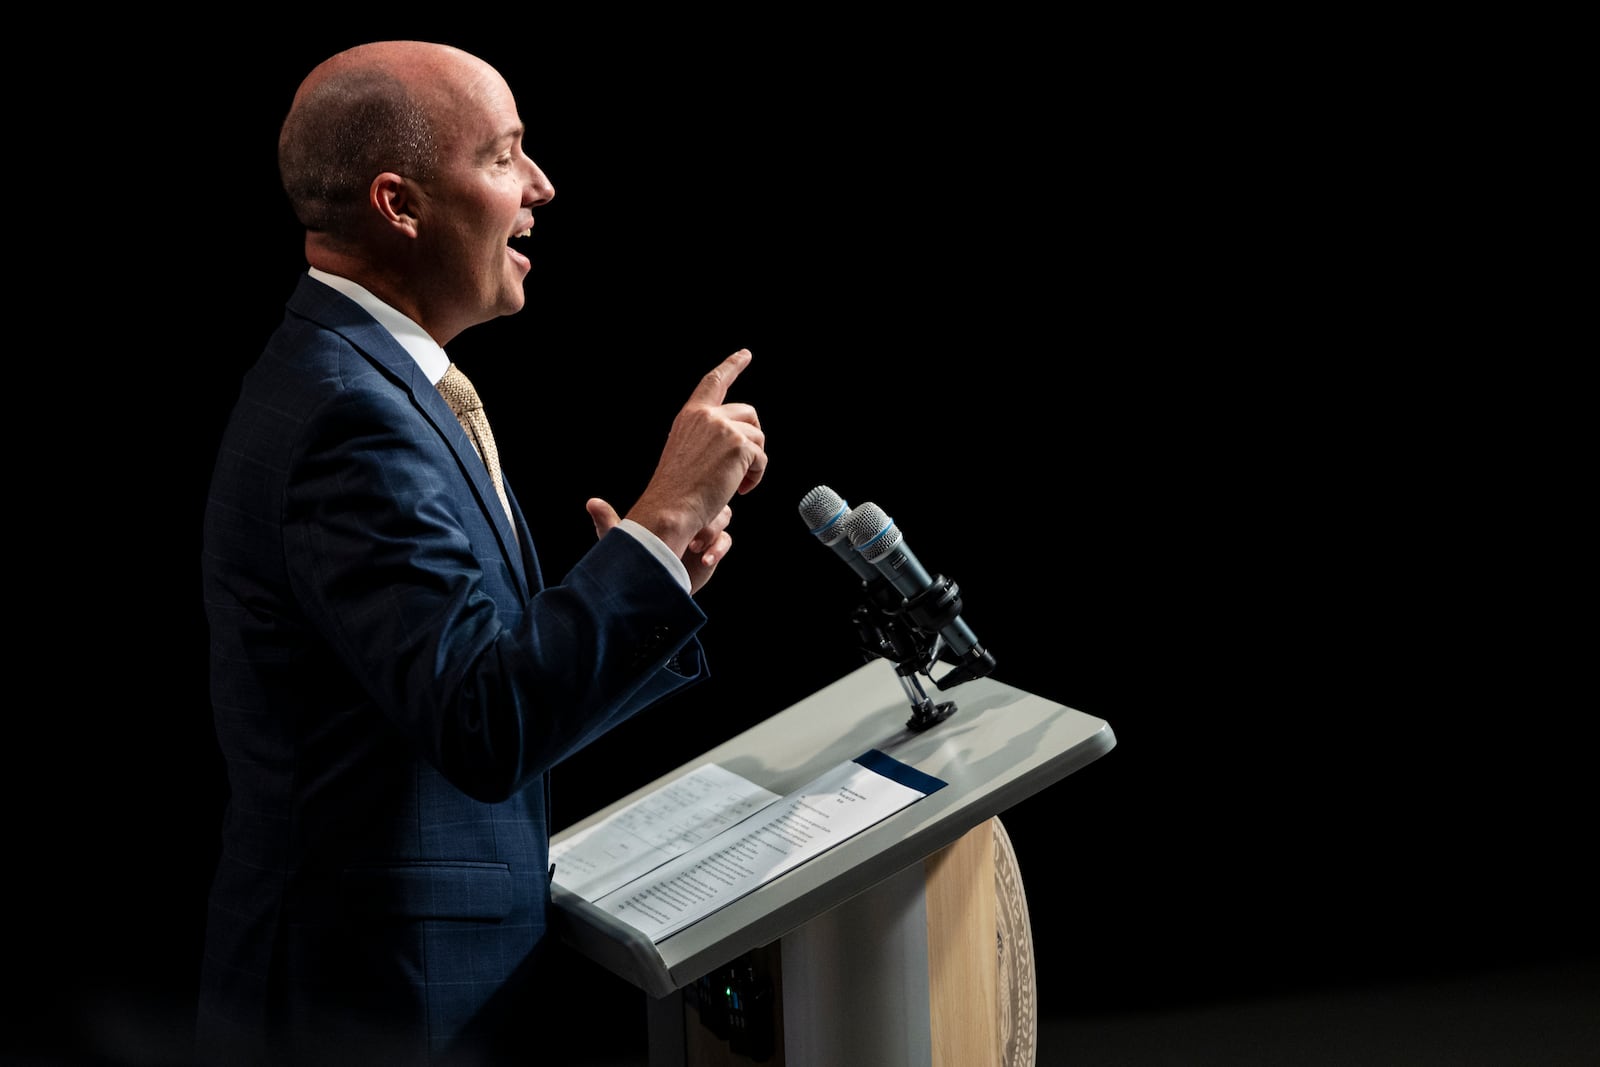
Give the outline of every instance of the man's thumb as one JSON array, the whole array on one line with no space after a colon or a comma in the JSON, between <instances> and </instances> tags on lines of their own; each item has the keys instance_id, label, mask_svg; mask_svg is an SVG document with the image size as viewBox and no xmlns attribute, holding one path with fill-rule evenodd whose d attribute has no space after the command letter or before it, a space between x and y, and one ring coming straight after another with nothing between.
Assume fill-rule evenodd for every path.
<instances>
[{"instance_id":1,"label":"man's thumb","mask_svg":"<svg viewBox=\"0 0 1600 1067\"><path fill-rule=\"evenodd\" d=\"M619 523L620 517L607 501L599 498L591 498L586 503L586 508L593 522L597 539L603 537L608 531Z\"/></svg>"}]
</instances>

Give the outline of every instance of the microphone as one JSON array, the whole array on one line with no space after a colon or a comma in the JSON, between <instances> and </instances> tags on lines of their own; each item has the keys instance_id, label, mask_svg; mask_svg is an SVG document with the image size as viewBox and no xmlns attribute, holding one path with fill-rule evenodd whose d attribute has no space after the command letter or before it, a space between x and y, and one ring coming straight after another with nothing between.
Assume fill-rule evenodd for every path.
<instances>
[{"instance_id":1,"label":"microphone","mask_svg":"<svg viewBox=\"0 0 1600 1067\"><path fill-rule=\"evenodd\" d=\"M852 510L841 496L827 486L819 485L806 494L799 503L799 512L809 530L819 541L828 546L855 571L862 580L870 585L881 585L884 580L882 575L853 548L846 533L846 525L852 515Z\"/></svg>"},{"instance_id":2,"label":"microphone","mask_svg":"<svg viewBox=\"0 0 1600 1067\"><path fill-rule=\"evenodd\" d=\"M926 628L935 630L945 643L963 662L961 669L951 673L963 680L988 674L993 669L994 659L979 643L973 632L959 616L961 604L956 586L943 577L935 581L903 542L902 534L891 518L877 505L869 502L854 509L844 523L845 533L863 560L871 564L906 599L911 616ZM948 676L937 684L943 688L958 681Z\"/></svg>"}]
</instances>

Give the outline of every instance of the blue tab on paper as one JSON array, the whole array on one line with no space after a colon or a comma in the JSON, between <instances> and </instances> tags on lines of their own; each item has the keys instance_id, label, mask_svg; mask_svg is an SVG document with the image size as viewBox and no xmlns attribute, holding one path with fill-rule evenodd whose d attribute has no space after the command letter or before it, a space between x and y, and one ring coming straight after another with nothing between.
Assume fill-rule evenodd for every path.
<instances>
[{"instance_id":1,"label":"blue tab on paper","mask_svg":"<svg viewBox=\"0 0 1600 1067\"><path fill-rule=\"evenodd\" d=\"M927 795L945 787L947 783L893 758L874 748L852 761L882 776Z\"/></svg>"}]
</instances>

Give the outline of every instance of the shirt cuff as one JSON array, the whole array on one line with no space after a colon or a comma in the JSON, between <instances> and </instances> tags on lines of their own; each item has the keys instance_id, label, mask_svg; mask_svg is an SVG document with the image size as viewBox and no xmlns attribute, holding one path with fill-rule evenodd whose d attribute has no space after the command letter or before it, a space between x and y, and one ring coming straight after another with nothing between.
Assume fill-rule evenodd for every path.
<instances>
[{"instance_id":1,"label":"shirt cuff","mask_svg":"<svg viewBox=\"0 0 1600 1067\"><path fill-rule=\"evenodd\" d=\"M618 528L625 530L634 537L656 557L671 573L686 593L693 594L687 569L680 559L672 555L671 551L657 536L637 522L625 518L620 520Z\"/></svg>"}]
</instances>

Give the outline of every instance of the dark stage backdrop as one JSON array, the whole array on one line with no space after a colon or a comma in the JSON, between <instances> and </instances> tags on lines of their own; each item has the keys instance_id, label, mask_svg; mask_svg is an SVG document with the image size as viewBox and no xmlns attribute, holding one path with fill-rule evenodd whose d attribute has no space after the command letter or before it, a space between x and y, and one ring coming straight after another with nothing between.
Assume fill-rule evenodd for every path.
<instances>
[{"instance_id":1,"label":"dark stage backdrop","mask_svg":"<svg viewBox=\"0 0 1600 1067\"><path fill-rule=\"evenodd\" d=\"M501 68L519 98L530 152L558 189L537 217L525 311L466 333L450 349L486 396L506 470L530 514L547 575L559 576L593 538L582 502L599 494L624 508L646 481L672 416L702 372L741 345L755 357L731 395L757 405L769 438L769 476L735 507L733 553L704 594L710 681L616 731L555 773L556 822L565 826L855 668L853 574L806 533L796 505L818 483L888 510L926 567L959 582L971 626L997 659L996 678L1110 721L1119 743L1109 755L1006 813L1032 913L1042 1015L1144 1010L1594 953L1578 847L1594 806L1575 774L1577 704L1555 684L1577 641L1528 599L1560 572L1558 547L1529 554L1526 527L1560 523L1508 461L1498 418L1519 409L1515 385L1452 362L1428 331L1435 297L1407 285L1420 248L1369 189L1377 170L1405 184L1407 141L1345 128L1336 100L1189 55L1174 44L1094 25L1055 45L1027 26L945 31L937 46L906 50L888 33L840 37L666 26L626 41L529 22L513 32L406 31L470 48ZM46 832L74 893L43 879L45 928L74 932L35 969L45 1039L160 1046L187 1026L225 783L210 731L198 550L202 503L216 441L236 389L301 270L300 237L275 178L275 130L299 79L318 59L371 33L266 31L247 49L141 45L107 59L90 159L111 161L84 225L113 232L61 322L107 366L93 524L82 533L92 588L73 596L57 642L110 651L61 670L73 697L37 753L61 827ZM643 1001L596 972L597 996L643 1033ZM180 428L153 406L175 396L194 404Z\"/></svg>"}]
</instances>

